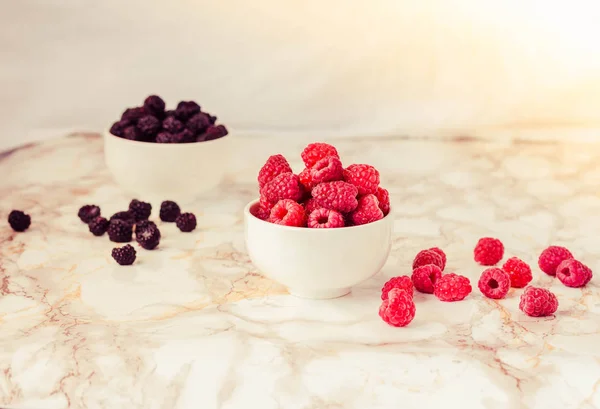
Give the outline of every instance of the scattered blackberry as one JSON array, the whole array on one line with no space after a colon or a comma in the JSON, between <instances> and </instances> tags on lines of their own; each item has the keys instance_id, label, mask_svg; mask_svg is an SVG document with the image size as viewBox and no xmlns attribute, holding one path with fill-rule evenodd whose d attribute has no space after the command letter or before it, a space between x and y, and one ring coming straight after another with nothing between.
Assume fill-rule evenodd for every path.
<instances>
[{"instance_id":1,"label":"scattered blackberry","mask_svg":"<svg viewBox=\"0 0 600 409\"><path fill-rule=\"evenodd\" d=\"M209 141L223 137L227 135L228 133L227 129L223 125L219 125L215 126L212 125L207 128L205 132L197 137L197 142Z\"/></svg>"},{"instance_id":2,"label":"scattered blackberry","mask_svg":"<svg viewBox=\"0 0 600 409\"><path fill-rule=\"evenodd\" d=\"M135 126L131 125L126 128L123 132L123 136L121 136L125 139L132 140L140 140L141 135L139 131Z\"/></svg>"},{"instance_id":3,"label":"scattered blackberry","mask_svg":"<svg viewBox=\"0 0 600 409\"><path fill-rule=\"evenodd\" d=\"M193 231L196 227L197 224L195 215L191 213L182 213L177 217L175 222L178 228L183 232L189 232Z\"/></svg>"},{"instance_id":4,"label":"scattered blackberry","mask_svg":"<svg viewBox=\"0 0 600 409\"><path fill-rule=\"evenodd\" d=\"M156 95L150 95L145 99L144 104L144 108L149 114L160 117L164 115L165 111L165 107L166 105L163 99Z\"/></svg>"},{"instance_id":5,"label":"scattered blackberry","mask_svg":"<svg viewBox=\"0 0 600 409\"><path fill-rule=\"evenodd\" d=\"M31 217L27 214L19 210L12 210L8 217L8 221L10 225L13 230L18 232L22 232L29 228L31 221Z\"/></svg>"},{"instance_id":6,"label":"scattered blackberry","mask_svg":"<svg viewBox=\"0 0 600 409\"><path fill-rule=\"evenodd\" d=\"M110 129L110 133L114 135L119 137L123 137L125 128L127 128L132 123L128 120L121 120L116 122L112 125Z\"/></svg>"},{"instance_id":7,"label":"scattered blackberry","mask_svg":"<svg viewBox=\"0 0 600 409\"><path fill-rule=\"evenodd\" d=\"M84 205L84 206L80 208L78 212L78 216L82 222L86 223L86 224L93 220L101 215L101 211L99 207L95 205Z\"/></svg>"},{"instance_id":8,"label":"scattered blackberry","mask_svg":"<svg viewBox=\"0 0 600 409\"><path fill-rule=\"evenodd\" d=\"M160 241L161 235L159 230L155 224L152 225L148 224L144 228L140 228L136 227L136 240L141 247L147 250L151 250L157 247Z\"/></svg>"},{"instance_id":9,"label":"scattered blackberry","mask_svg":"<svg viewBox=\"0 0 600 409\"><path fill-rule=\"evenodd\" d=\"M117 242L129 242L132 240L133 226L125 221L118 219L110 221L107 231L110 241Z\"/></svg>"},{"instance_id":10,"label":"scattered blackberry","mask_svg":"<svg viewBox=\"0 0 600 409\"><path fill-rule=\"evenodd\" d=\"M135 218L133 214L129 211L122 211L114 214L110 217L109 221L111 222L116 219L124 221L131 225L135 224Z\"/></svg>"},{"instance_id":11,"label":"scattered blackberry","mask_svg":"<svg viewBox=\"0 0 600 409\"><path fill-rule=\"evenodd\" d=\"M161 123L156 117L151 115L147 115L138 120L137 127L140 135L143 140L150 140L156 137L156 133L157 134L161 127Z\"/></svg>"},{"instance_id":12,"label":"scattered blackberry","mask_svg":"<svg viewBox=\"0 0 600 409\"><path fill-rule=\"evenodd\" d=\"M161 220L165 222L175 222L177 218L181 212L180 207L175 202L166 200L168 201L162 201L159 214Z\"/></svg>"},{"instance_id":13,"label":"scattered blackberry","mask_svg":"<svg viewBox=\"0 0 600 409\"><path fill-rule=\"evenodd\" d=\"M132 265L136 258L136 251L133 246L128 244L120 248L116 248L112 249L111 255L116 262L120 265Z\"/></svg>"},{"instance_id":14,"label":"scattered blackberry","mask_svg":"<svg viewBox=\"0 0 600 409\"><path fill-rule=\"evenodd\" d=\"M147 113L144 107L136 107L134 108L129 108L124 111L121 117L121 120L127 120L134 124L141 118L147 114Z\"/></svg>"},{"instance_id":15,"label":"scattered blackberry","mask_svg":"<svg viewBox=\"0 0 600 409\"><path fill-rule=\"evenodd\" d=\"M196 114L200 112L200 106L196 102L192 101L183 101L179 102L175 111L175 115L179 120L184 122Z\"/></svg>"},{"instance_id":16,"label":"scattered blackberry","mask_svg":"<svg viewBox=\"0 0 600 409\"><path fill-rule=\"evenodd\" d=\"M157 228L156 224L154 222L147 220L143 220L138 222L135 224L135 231L136 235L139 231L140 232L145 229L154 227Z\"/></svg>"},{"instance_id":17,"label":"scattered blackberry","mask_svg":"<svg viewBox=\"0 0 600 409\"><path fill-rule=\"evenodd\" d=\"M89 229L89 230L93 235L98 236L102 236L107 230L109 225L109 221L106 218L102 217L97 217L88 223Z\"/></svg>"},{"instance_id":18,"label":"scattered blackberry","mask_svg":"<svg viewBox=\"0 0 600 409\"><path fill-rule=\"evenodd\" d=\"M192 133L196 134L203 133L208 127L211 123L211 119L209 115L205 113L200 112L193 116L187 121L186 126Z\"/></svg>"},{"instance_id":19,"label":"scattered blackberry","mask_svg":"<svg viewBox=\"0 0 600 409\"><path fill-rule=\"evenodd\" d=\"M132 215L136 221L144 220L148 219L151 213L152 207L150 203L143 202L136 199L133 199L130 203L128 212Z\"/></svg>"},{"instance_id":20,"label":"scattered blackberry","mask_svg":"<svg viewBox=\"0 0 600 409\"><path fill-rule=\"evenodd\" d=\"M167 132L161 132L157 135L156 139L156 143L179 143L180 141L180 134L175 134Z\"/></svg>"},{"instance_id":21,"label":"scattered blackberry","mask_svg":"<svg viewBox=\"0 0 600 409\"><path fill-rule=\"evenodd\" d=\"M175 117L171 116L162 121L162 129L170 133L175 134L181 131L184 127L182 122Z\"/></svg>"}]
</instances>

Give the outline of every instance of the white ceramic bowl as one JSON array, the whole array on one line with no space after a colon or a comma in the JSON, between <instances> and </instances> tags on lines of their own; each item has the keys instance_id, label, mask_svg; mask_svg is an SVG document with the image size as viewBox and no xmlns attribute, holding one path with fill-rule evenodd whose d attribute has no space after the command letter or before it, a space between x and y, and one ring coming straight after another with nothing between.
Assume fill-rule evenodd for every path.
<instances>
[{"instance_id":1,"label":"white ceramic bowl","mask_svg":"<svg viewBox=\"0 0 600 409\"><path fill-rule=\"evenodd\" d=\"M364 225L332 229L316 229L282 226L266 222L256 217L250 212L259 203L255 199L244 208L245 238L247 250L254 265L266 276L288 287L291 294L302 298L319 299L327 299L339 297L348 294L352 287L366 280L379 272L385 263L390 253L393 220L390 214L378 221Z\"/></svg>"},{"instance_id":2,"label":"white ceramic bowl","mask_svg":"<svg viewBox=\"0 0 600 409\"><path fill-rule=\"evenodd\" d=\"M106 164L118 185L133 196L141 200L160 202L164 200L172 200L183 203L189 203L205 192L217 186L223 178L228 168L231 151L230 135L210 141L181 144L164 144L133 141L112 135L108 130L104 132L104 151Z\"/></svg>"}]
</instances>

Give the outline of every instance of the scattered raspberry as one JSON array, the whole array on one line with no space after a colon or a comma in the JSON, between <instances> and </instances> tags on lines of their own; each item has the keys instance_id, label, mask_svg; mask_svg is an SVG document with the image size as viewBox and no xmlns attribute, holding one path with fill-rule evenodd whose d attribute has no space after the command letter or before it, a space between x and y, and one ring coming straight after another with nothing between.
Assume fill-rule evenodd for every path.
<instances>
[{"instance_id":1,"label":"scattered raspberry","mask_svg":"<svg viewBox=\"0 0 600 409\"><path fill-rule=\"evenodd\" d=\"M509 274L500 268L491 268L484 270L478 282L478 286L483 295L492 299L500 299L505 297L508 292L511 283Z\"/></svg>"},{"instance_id":2,"label":"scattered raspberry","mask_svg":"<svg viewBox=\"0 0 600 409\"><path fill-rule=\"evenodd\" d=\"M440 257L441 262L441 266L440 267L442 271L445 269L447 258L445 253L444 252L444 251L437 247L434 247L427 250L434 252Z\"/></svg>"},{"instance_id":3,"label":"scattered raspberry","mask_svg":"<svg viewBox=\"0 0 600 409\"><path fill-rule=\"evenodd\" d=\"M342 180L343 176L343 169L342 164L339 158L335 156L328 156L315 163L309 170L310 173L311 185L316 185L320 183L333 181Z\"/></svg>"},{"instance_id":4,"label":"scattered raspberry","mask_svg":"<svg viewBox=\"0 0 600 409\"><path fill-rule=\"evenodd\" d=\"M565 286L575 288L583 287L592 279L593 274L591 269L582 263L574 259L566 259L560 263L556 270L556 276Z\"/></svg>"},{"instance_id":5,"label":"scattered raspberry","mask_svg":"<svg viewBox=\"0 0 600 409\"><path fill-rule=\"evenodd\" d=\"M334 146L324 143L313 143L308 145L307 145L301 154L302 159L307 168L310 168L320 160L324 158L329 156L333 156L339 158L339 154Z\"/></svg>"},{"instance_id":6,"label":"scattered raspberry","mask_svg":"<svg viewBox=\"0 0 600 409\"><path fill-rule=\"evenodd\" d=\"M347 167L343 172L344 180L347 182L352 184L358 188L359 195L376 194L380 179L379 173L373 166L362 164L354 164Z\"/></svg>"},{"instance_id":7,"label":"scattered raspberry","mask_svg":"<svg viewBox=\"0 0 600 409\"><path fill-rule=\"evenodd\" d=\"M129 108L124 111L121 117L121 120L127 120L132 124L136 124L139 119L146 115L147 115L147 113L144 107L136 107L134 108Z\"/></svg>"},{"instance_id":8,"label":"scattered raspberry","mask_svg":"<svg viewBox=\"0 0 600 409\"><path fill-rule=\"evenodd\" d=\"M200 134L206 131L211 124L210 120L210 116L205 113L201 112L196 114L189 119L186 124L186 128L191 131L195 135Z\"/></svg>"},{"instance_id":9,"label":"scattered raspberry","mask_svg":"<svg viewBox=\"0 0 600 409\"><path fill-rule=\"evenodd\" d=\"M400 289L405 291L412 297L414 293L414 286L412 281L410 277L406 276L397 276L399 277L394 277L387 281L382 288L381 300L384 300L388 298L388 293L393 289Z\"/></svg>"},{"instance_id":10,"label":"scattered raspberry","mask_svg":"<svg viewBox=\"0 0 600 409\"><path fill-rule=\"evenodd\" d=\"M302 198L303 194L303 191L300 184L298 176L290 172L286 172L276 176L261 189L261 196L265 196L265 198L271 202L276 203L283 199L290 199L296 201Z\"/></svg>"},{"instance_id":11,"label":"scattered raspberry","mask_svg":"<svg viewBox=\"0 0 600 409\"><path fill-rule=\"evenodd\" d=\"M524 288L532 279L532 274L531 269L528 264L516 257L511 257L506 261L502 267L503 270L509 274L512 287L517 288Z\"/></svg>"},{"instance_id":12,"label":"scattered raspberry","mask_svg":"<svg viewBox=\"0 0 600 409\"><path fill-rule=\"evenodd\" d=\"M123 132L123 138L129 140L136 141L141 139L141 135L139 131L135 126L131 125L131 126L126 127Z\"/></svg>"},{"instance_id":13,"label":"scattered raspberry","mask_svg":"<svg viewBox=\"0 0 600 409\"><path fill-rule=\"evenodd\" d=\"M442 277L442 271L437 265L433 264L427 264L414 269L411 277L413 284L416 290L423 293L432 294L434 290L435 283Z\"/></svg>"},{"instance_id":14,"label":"scattered raspberry","mask_svg":"<svg viewBox=\"0 0 600 409\"><path fill-rule=\"evenodd\" d=\"M126 128L132 124L129 120L120 120L112 124L110 129L110 133L114 135L119 137L123 137L125 128Z\"/></svg>"},{"instance_id":15,"label":"scattered raspberry","mask_svg":"<svg viewBox=\"0 0 600 409\"><path fill-rule=\"evenodd\" d=\"M309 215L315 210L319 207L316 202L314 198L310 197L312 198L310 198L304 202L304 206L306 214Z\"/></svg>"},{"instance_id":16,"label":"scattered raspberry","mask_svg":"<svg viewBox=\"0 0 600 409\"><path fill-rule=\"evenodd\" d=\"M504 252L504 247L501 241L494 238L486 237L480 239L477 244L474 250L474 257L475 261L482 265L487 266L495 265L502 259Z\"/></svg>"},{"instance_id":17,"label":"scattered raspberry","mask_svg":"<svg viewBox=\"0 0 600 409\"><path fill-rule=\"evenodd\" d=\"M284 199L277 202L277 204L272 209L268 221L275 224L290 226L301 227L306 225L306 220L304 208L301 205L290 199Z\"/></svg>"},{"instance_id":18,"label":"scattered raspberry","mask_svg":"<svg viewBox=\"0 0 600 409\"><path fill-rule=\"evenodd\" d=\"M218 125L214 126L212 125L207 128L205 132L199 135L196 140L198 142L208 141L218 139L227 135L228 135L228 131L224 125Z\"/></svg>"},{"instance_id":19,"label":"scattered raspberry","mask_svg":"<svg viewBox=\"0 0 600 409\"><path fill-rule=\"evenodd\" d=\"M337 211L323 208L319 208L311 212L308 217L307 226L310 228L337 228L344 227L345 223L343 215Z\"/></svg>"},{"instance_id":20,"label":"scattered raspberry","mask_svg":"<svg viewBox=\"0 0 600 409\"><path fill-rule=\"evenodd\" d=\"M101 215L101 211L99 207L95 205L85 205L80 208L78 212L78 216L82 222L87 223Z\"/></svg>"},{"instance_id":21,"label":"scattered raspberry","mask_svg":"<svg viewBox=\"0 0 600 409\"><path fill-rule=\"evenodd\" d=\"M383 300L379 310L380 317L387 323L392 326L399 327L403 327L409 324L414 318L416 310L412 296L406 291L402 289L394 288L389 291L387 299Z\"/></svg>"},{"instance_id":22,"label":"scattered raspberry","mask_svg":"<svg viewBox=\"0 0 600 409\"><path fill-rule=\"evenodd\" d=\"M109 226L109 222L106 218L102 217L96 217L96 218L89 222L88 225L89 231L95 236L102 236L107 230Z\"/></svg>"},{"instance_id":23,"label":"scattered raspberry","mask_svg":"<svg viewBox=\"0 0 600 409\"><path fill-rule=\"evenodd\" d=\"M114 219L109 222L109 225L107 231L110 241L117 242L130 242L132 239L133 225L127 222L120 219Z\"/></svg>"},{"instance_id":24,"label":"scattered raspberry","mask_svg":"<svg viewBox=\"0 0 600 409\"><path fill-rule=\"evenodd\" d=\"M142 139L148 141L156 137L156 133L157 134L161 127L161 122L155 117L151 115L147 115L139 119L137 123L137 127Z\"/></svg>"},{"instance_id":25,"label":"scattered raspberry","mask_svg":"<svg viewBox=\"0 0 600 409\"><path fill-rule=\"evenodd\" d=\"M111 255L116 262L120 265L132 265L136 258L136 250L130 245L128 244L120 248L116 248L112 249Z\"/></svg>"},{"instance_id":26,"label":"scattered raspberry","mask_svg":"<svg viewBox=\"0 0 600 409\"><path fill-rule=\"evenodd\" d=\"M553 293L545 289L528 286L520 297L519 309L529 316L536 317L542 317L551 315L555 313L558 307L558 301L556 297Z\"/></svg>"},{"instance_id":27,"label":"scattered raspberry","mask_svg":"<svg viewBox=\"0 0 600 409\"><path fill-rule=\"evenodd\" d=\"M27 214L19 210L13 210L9 213L8 220L9 224L13 230L18 232L22 232L28 229L31 223L31 217Z\"/></svg>"},{"instance_id":28,"label":"scattered raspberry","mask_svg":"<svg viewBox=\"0 0 600 409\"><path fill-rule=\"evenodd\" d=\"M145 220L149 218L151 213L152 207L150 203L143 202L133 198L129 205L129 213L133 215L133 216L136 221Z\"/></svg>"},{"instance_id":29,"label":"scattered raspberry","mask_svg":"<svg viewBox=\"0 0 600 409\"><path fill-rule=\"evenodd\" d=\"M538 260L538 264L541 270L547 274L555 277L558 265L563 261L567 259L571 259L574 257L569 250L564 247L558 246L548 246L540 255Z\"/></svg>"},{"instance_id":30,"label":"scattered raspberry","mask_svg":"<svg viewBox=\"0 0 600 409\"><path fill-rule=\"evenodd\" d=\"M162 202L160 207L159 216L162 221L167 222L175 222L176 218L180 215L181 211L179 206L175 202L167 200Z\"/></svg>"},{"instance_id":31,"label":"scattered raspberry","mask_svg":"<svg viewBox=\"0 0 600 409\"><path fill-rule=\"evenodd\" d=\"M177 134L179 132L184 128L183 123L174 117L170 116L163 120L162 124L162 128L166 131L173 134Z\"/></svg>"},{"instance_id":32,"label":"scattered raspberry","mask_svg":"<svg viewBox=\"0 0 600 409\"><path fill-rule=\"evenodd\" d=\"M463 276L452 273L444 275L438 280L436 282L434 286L434 295L442 301L446 301L450 302L463 300L472 290L469 279Z\"/></svg>"},{"instance_id":33,"label":"scattered raspberry","mask_svg":"<svg viewBox=\"0 0 600 409\"><path fill-rule=\"evenodd\" d=\"M183 232L191 232L196 228L197 224L196 218L194 214L190 213L182 213L177 217L175 222L177 227Z\"/></svg>"},{"instance_id":34,"label":"scattered raspberry","mask_svg":"<svg viewBox=\"0 0 600 409\"><path fill-rule=\"evenodd\" d=\"M386 216L390 211L390 204L389 193L386 189L379 187L378 187L376 192L375 195L377 197L379 204L379 206L382 211L384 216Z\"/></svg>"},{"instance_id":35,"label":"scattered raspberry","mask_svg":"<svg viewBox=\"0 0 600 409\"><path fill-rule=\"evenodd\" d=\"M383 213L379 207L378 201L375 195L369 194L358 199L358 204L356 208L350 215L350 217L354 225L361 225L370 223L374 222L383 218Z\"/></svg>"},{"instance_id":36,"label":"scattered raspberry","mask_svg":"<svg viewBox=\"0 0 600 409\"><path fill-rule=\"evenodd\" d=\"M179 102L175 111L175 116L181 121L185 122L196 114L200 112L201 108L196 102L192 101L183 101Z\"/></svg>"},{"instance_id":37,"label":"scattered raspberry","mask_svg":"<svg viewBox=\"0 0 600 409\"><path fill-rule=\"evenodd\" d=\"M358 194L358 190L354 185L341 181L336 181L318 184L312 191L312 195L315 201L318 206L338 211L342 213L348 213L356 209L358 205L358 201L356 197Z\"/></svg>"},{"instance_id":38,"label":"scattered raspberry","mask_svg":"<svg viewBox=\"0 0 600 409\"><path fill-rule=\"evenodd\" d=\"M184 136L180 133L178 133L174 134L169 132L161 132L157 135L156 139L156 143L181 143L182 141L182 136Z\"/></svg>"},{"instance_id":39,"label":"scattered raspberry","mask_svg":"<svg viewBox=\"0 0 600 409\"><path fill-rule=\"evenodd\" d=\"M127 211L122 211L114 214L110 217L109 221L111 222L116 219L121 220L131 225L135 224L135 218L131 212Z\"/></svg>"},{"instance_id":40,"label":"scattered raspberry","mask_svg":"<svg viewBox=\"0 0 600 409\"><path fill-rule=\"evenodd\" d=\"M413 270L419 267L431 264L436 265L442 272L445 267L445 264L442 258L439 254L439 252L432 249L426 249L428 250L423 250L418 253L414 258L412 266Z\"/></svg>"},{"instance_id":41,"label":"scattered raspberry","mask_svg":"<svg viewBox=\"0 0 600 409\"><path fill-rule=\"evenodd\" d=\"M144 102L144 107L145 111L154 116L161 117L164 115L165 107L166 105L163 99L156 95L151 95L146 98Z\"/></svg>"},{"instance_id":42,"label":"scattered raspberry","mask_svg":"<svg viewBox=\"0 0 600 409\"><path fill-rule=\"evenodd\" d=\"M277 154L269 157L266 162L260 170L258 176L259 189L261 189L269 182L277 176L283 173L292 173L292 169L287 161L283 155Z\"/></svg>"},{"instance_id":43,"label":"scattered raspberry","mask_svg":"<svg viewBox=\"0 0 600 409\"><path fill-rule=\"evenodd\" d=\"M147 250L151 250L156 248L159 244L161 236L160 231L154 223L150 222L142 226L136 225L136 240L141 247Z\"/></svg>"}]
</instances>

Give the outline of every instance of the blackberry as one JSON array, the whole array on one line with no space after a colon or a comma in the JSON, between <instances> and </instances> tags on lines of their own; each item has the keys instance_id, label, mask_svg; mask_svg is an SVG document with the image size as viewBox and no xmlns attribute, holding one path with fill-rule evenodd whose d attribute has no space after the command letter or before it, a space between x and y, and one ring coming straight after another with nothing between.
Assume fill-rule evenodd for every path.
<instances>
[{"instance_id":1,"label":"blackberry","mask_svg":"<svg viewBox=\"0 0 600 409\"><path fill-rule=\"evenodd\" d=\"M178 138L179 143L186 143L195 142L195 135L190 130L186 129L184 129L184 130L176 135L177 140Z\"/></svg>"},{"instance_id":2,"label":"blackberry","mask_svg":"<svg viewBox=\"0 0 600 409\"><path fill-rule=\"evenodd\" d=\"M163 99L156 95L150 95L145 99L144 104L144 108L149 114L160 117L164 115L166 105Z\"/></svg>"},{"instance_id":3,"label":"blackberry","mask_svg":"<svg viewBox=\"0 0 600 409\"><path fill-rule=\"evenodd\" d=\"M211 126L210 117L208 114L200 112L192 117L187 121L186 126L193 134L197 134L202 133L207 129L210 124Z\"/></svg>"},{"instance_id":4,"label":"blackberry","mask_svg":"<svg viewBox=\"0 0 600 409\"><path fill-rule=\"evenodd\" d=\"M128 223L128 224L133 225L135 222L135 216L129 211L121 211L112 215L109 220L111 222L114 220L121 220Z\"/></svg>"},{"instance_id":5,"label":"blackberry","mask_svg":"<svg viewBox=\"0 0 600 409\"><path fill-rule=\"evenodd\" d=\"M128 244L120 248L116 248L112 249L111 255L116 262L120 265L132 265L136 258L136 251L133 246Z\"/></svg>"},{"instance_id":6,"label":"blackberry","mask_svg":"<svg viewBox=\"0 0 600 409\"><path fill-rule=\"evenodd\" d=\"M210 118L210 123L214 125L216 123L217 117L209 114Z\"/></svg>"},{"instance_id":7,"label":"blackberry","mask_svg":"<svg viewBox=\"0 0 600 409\"><path fill-rule=\"evenodd\" d=\"M161 235L159 230L154 223L153 225L148 225L143 228L138 228L136 225L136 240L141 247L147 250L151 250L157 247L159 244Z\"/></svg>"},{"instance_id":8,"label":"blackberry","mask_svg":"<svg viewBox=\"0 0 600 409\"><path fill-rule=\"evenodd\" d=\"M8 217L8 221L10 225L13 230L18 232L22 232L28 229L31 223L31 217L27 214L19 210L12 210Z\"/></svg>"},{"instance_id":9,"label":"blackberry","mask_svg":"<svg viewBox=\"0 0 600 409\"><path fill-rule=\"evenodd\" d=\"M152 207L150 203L143 202L136 199L133 199L130 203L128 212L132 215L136 222L137 221L144 220L148 219L151 213Z\"/></svg>"},{"instance_id":10,"label":"blackberry","mask_svg":"<svg viewBox=\"0 0 600 409\"><path fill-rule=\"evenodd\" d=\"M175 115L179 120L184 122L196 114L200 112L200 106L196 102L192 101L183 101L179 102L175 111Z\"/></svg>"},{"instance_id":11,"label":"blackberry","mask_svg":"<svg viewBox=\"0 0 600 409\"><path fill-rule=\"evenodd\" d=\"M143 220L138 222L135 224L135 233L141 232L143 230L149 228L153 228L153 227L157 228L156 224L154 222L147 220Z\"/></svg>"},{"instance_id":12,"label":"blackberry","mask_svg":"<svg viewBox=\"0 0 600 409\"><path fill-rule=\"evenodd\" d=\"M114 135L119 137L123 137L125 128L126 128L131 124L129 120L121 120L114 123L113 124L110 129L110 133Z\"/></svg>"},{"instance_id":13,"label":"blackberry","mask_svg":"<svg viewBox=\"0 0 600 409\"><path fill-rule=\"evenodd\" d=\"M172 116L170 116L165 119L162 123L162 128L167 132L175 134L179 132L183 129L183 123L176 118Z\"/></svg>"},{"instance_id":14,"label":"blackberry","mask_svg":"<svg viewBox=\"0 0 600 409\"><path fill-rule=\"evenodd\" d=\"M89 231L95 236L102 236L107 230L109 225L109 221L106 218L102 217L96 217L96 218L89 222L88 224L89 228Z\"/></svg>"},{"instance_id":15,"label":"blackberry","mask_svg":"<svg viewBox=\"0 0 600 409\"><path fill-rule=\"evenodd\" d=\"M165 110L164 115L165 118L170 117L176 116L175 115L175 110Z\"/></svg>"},{"instance_id":16,"label":"blackberry","mask_svg":"<svg viewBox=\"0 0 600 409\"><path fill-rule=\"evenodd\" d=\"M101 211L99 207L95 205L84 205L84 206L80 208L78 212L78 216L82 222L87 224L88 223L101 215Z\"/></svg>"},{"instance_id":17,"label":"blackberry","mask_svg":"<svg viewBox=\"0 0 600 409\"><path fill-rule=\"evenodd\" d=\"M191 213L182 213L177 217L175 222L178 228L183 232L189 232L193 231L196 227L197 224L195 215Z\"/></svg>"},{"instance_id":18,"label":"blackberry","mask_svg":"<svg viewBox=\"0 0 600 409\"><path fill-rule=\"evenodd\" d=\"M147 114L147 113L144 107L136 107L134 108L129 108L124 111L121 117L121 120L127 120L131 122L133 124L137 123L138 120Z\"/></svg>"},{"instance_id":19,"label":"blackberry","mask_svg":"<svg viewBox=\"0 0 600 409\"><path fill-rule=\"evenodd\" d=\"M123 138L125 139L132 140L136 141L141 139L141 135L139 131L136 127L132 125L133 126L128 126L123 132Z\"/></svg>"},{"instance_id":20,"label":"blackberry","mask_svg":"<svg viewBox=\"0 0 600 409\"><path fill-rule=\"evenodd\" d=\"M179 134L175 134L168 132L161 132L157 135L156 139L156 143L181 143L181 138L180 140L181 135L178 133Z\"/></svg>"},{"instance_id":21,"label":"blackberry","mask_svg":"<svg viewBox=\"0 0 600 409\"><path fill-rule=\"evenodd\" d=\"M168 201L162 201L159 214L161 220L165 222L175 222L177 218L181 212L180 207L175 202L166 200Z\"/></svg>"},{"instance_id":22,"label":"blackberry","mask_svg":"<svg viewBox=\"0 0 600 409\"><path fill-rule=\"evenodd\" d=\"M221 138L227 135L228 133L227 129L222 125L212 126L212 125L207 128L205 132L197 137L198 142L208 141Z\"/></svg>"},{"instance_id":23,"label":"blackberry","mask_svg":"<svg viewBox=\"0 0 600 409\"><path fill-rule=\"evenodd\" d=\"M115 219L110 221L107 231L110 241L117 242L128 242L132 241L133 225L119 219Z\"/></svg>"},{"instance_id":24,"label":"blackberry","mask_svg":"<svg viewBox=\"0 0 600 409\"><path fill-rule=\"evenodd\" d=\"M137 124L137 128L141 137L141 139L146 140L150 140L154 138L160 129L161 123L156 117L151 115L148 115L143 117L139 120Z\"/></svg>"}]
</instances>

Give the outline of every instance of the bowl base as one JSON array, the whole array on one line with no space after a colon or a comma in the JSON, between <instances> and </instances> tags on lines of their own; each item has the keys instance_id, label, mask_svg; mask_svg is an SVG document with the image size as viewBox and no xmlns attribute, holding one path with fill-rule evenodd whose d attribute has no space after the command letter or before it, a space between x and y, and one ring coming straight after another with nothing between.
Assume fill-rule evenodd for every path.
<instances>
[{"instance_id":1,"label":"bowl base","mask_svg":"<svg viewBox=\"0 0 600 409\"><path fill-rule=\"evenodd\" d=\"M299 298L320 300L325 299L329 299L338 298L346 295L350 293L352 289L348 288L328 289L323 290L301 289L291 289L290 287L289 291L291 295Z\"/></svg>"}]
</instances>

